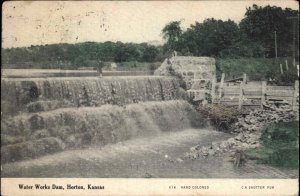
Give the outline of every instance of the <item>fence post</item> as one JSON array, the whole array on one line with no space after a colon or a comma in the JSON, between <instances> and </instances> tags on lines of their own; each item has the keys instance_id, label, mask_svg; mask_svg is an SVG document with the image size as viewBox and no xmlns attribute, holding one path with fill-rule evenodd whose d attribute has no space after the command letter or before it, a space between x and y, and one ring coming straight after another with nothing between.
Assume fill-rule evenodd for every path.
<instances>
[{"instance_id":1,"label":"fence post","mask_svg":"<svg viewBox=\"0 0 300 196\"><path fill-rule=\"evenodd\" d=\"M225 73L222 73L221 80L219 87L219 94L218 99L219 97L219 102L220 104L221 100L223 88L225 76Z\"/></svg>"},{"instance_id":2,"label":"fence post","mask_svg":"<svg viewBox=\"0 0 300 196\"><path fill-rule=\"evenodd\" d=\"M215 77L212 81L211 94L212 103L214 103L215 97L215 91L216 79Z\"/></svg>"},{"instance_id":3,"label":"fence post","mask_svg":"<svg viewBox=\"0 0 300 196\"><path fill-rule=\"evenodd\" d=\"M261 108L263 108L263 104L264 104L266 100L265 101L266 88L267 82L266 81L262 81L262 88L261 103Z\"/></svg>"},{"instance_id":4,"label":"fence post","mask_svg":"<svg viewBox=\"0 0 300 196\"><path fill-rule=\"evenodd\" d=\"M246 74L243 74L243 80L240 85L239 98L239 102L238 109L240 110L242 108L244 96L243 97L244 86L246 82Z\"/></svg>"},{"instance_id":5,"label":"fence post","mask_svg":"<svg viewBox=\"0 0 300 196\"><path fill-rule=\"evenodd\" d=\"M283 73L283 71L282 64L280 64L280 69L282 75Z\"/></svg>"},{"instance_id":6,"label":"fence post","mask_svg":"<svg viewBox=\"0 0 300 196\"><path fill-rule=\"evenodd\" d=\"M294 91L293 100L292 105L293 103L293 110L297 110L298 109L297 106L296 101L297 103L297 96L299 96L299 80L296 80L295 82L295 86L293 87L295 87Z\"/></svg>"}]
</instances>

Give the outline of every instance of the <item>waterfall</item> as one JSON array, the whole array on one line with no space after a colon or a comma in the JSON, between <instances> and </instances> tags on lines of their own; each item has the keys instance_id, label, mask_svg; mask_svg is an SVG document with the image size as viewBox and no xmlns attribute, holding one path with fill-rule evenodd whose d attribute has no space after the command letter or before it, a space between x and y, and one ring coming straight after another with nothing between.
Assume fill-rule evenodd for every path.
<instances>
[{"instance_id":1,"label":"waterfall","mask_svg":"<svg viewBox=\"0 0 300 196\"><path fill-rule=\"evenodd\" d=\"M105 77L101 78L93 77L83 77L45 78L30 78L2 79L1 84L1 105L3 116L14 115L21 111L24 112L35 112L46 111L64 107L75 107L96 106L96 107L107 104L121 105L149 101L156 101L181 99L179 82L176 78L168 77L151 76L145 77L130 77Z\"/></svg>"},{"instance_id":2,"label":"waterfall","mask_svg":"<svg viewBox=\"0 0 300 196\"><path fill-rule=\"evenodd\" d=\"M190 104L184 100L184 92L180 87L179 80L172 77L150 76L128 76L124 77L75 77L27 78L7 78L1 80L1 153L3 162L11 162L29 158L33 158L60 151L76 148L80 148L92 146L102 146L139 137L155 136L167 131L176 131L201 126L201 118Z\"/></svg>"},{"instance_id":3,"label":"waterfall","mask_svg":"<svg viewBox=\"0 0 300 196\"><path fill-rule=\"evenodd\" d=\"M32 158L72 148L80 148L90 146L102 146L138 137L152 136L156 136L163 132L170 131L177 131L193 127L197 127L201 126L201 117L188 102L181 100L174 100L170 101L159 101L134 103L122 106L114 105L105 105L98 107L64 108L44 112L28 114L22 114L7 118L1 122L1 141L2 145L1 152L3 162L10 162L28 158ZM57 96L62 91L57 91ZM155 80L151 82L159 82ZM95 86L89 88L97 87Z\"/></svg>"}]
</instances>

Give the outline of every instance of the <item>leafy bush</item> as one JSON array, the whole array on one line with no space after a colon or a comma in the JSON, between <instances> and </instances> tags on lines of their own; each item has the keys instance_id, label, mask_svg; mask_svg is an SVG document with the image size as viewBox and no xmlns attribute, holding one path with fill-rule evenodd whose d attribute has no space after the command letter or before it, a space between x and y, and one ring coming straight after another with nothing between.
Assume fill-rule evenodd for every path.
<instances>
[{"instance_id":1,"label":"leafy bush","mask_svg":"<svg viewBox=\"0 0 300 196\"><path fill-rule=\"evenodd\" d=\"M240 114L240 112L234 107L230 107L219 104L207 104L209 105L200 106L196 109L203 115L208 117L216 128L220 131L226 131L230 130L231 126L237 119Z\"/></svg>"},{"instance_id":2,"label":"leafy bush","mask_svg":"<svg viewBox=\"0 0 300 196\"><path fill-rule=\"evenodd\" d=\"M159 63L151 63L148 65L148 69L152 71L153 71L158 68L161 64Z\"/></svg>"},{"instance_id":3,"label":"leafy bush","mask_svg":"<svg viewBox=\"0 0 300 196\"><path fill-rule=\"evenodd\" d=\"M273 148L274 145L277 146L282 144L283 143L295 142L298 141L299 131L299 126L297 121L292 121L294 122L283 122L275 124L273 124L266 128L266 129L263 133L261 138L263 142L264 146Z\"/></svg>"},{"instance_id":4,"label":"leafy bush","mask_svg":"<svg viewBox=\"0 0 300 196\"><path fill-rule=\"evenodd\" d=\"M291 168L299 168L299 125L297 120L292 122L283 122L270 125L267 129L265 129L263 133L261 138L263 146L260 148L248 151L248 154L257 158L263 163L265 163L276 166L280 167Z\"/></svg>"}]
</instances>

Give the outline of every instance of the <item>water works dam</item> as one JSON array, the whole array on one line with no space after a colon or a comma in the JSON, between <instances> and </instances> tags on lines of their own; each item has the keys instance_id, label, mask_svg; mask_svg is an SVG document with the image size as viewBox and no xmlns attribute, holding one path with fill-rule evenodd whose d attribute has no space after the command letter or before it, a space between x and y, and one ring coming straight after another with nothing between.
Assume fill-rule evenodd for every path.
<instances>
[{"instance_id":1,"label":"water works dam","mask_svg":"<svg viewBox=\"0 0 300 196\"><path fill-rule=\"evenodd\" d=\"M207 119L196 112L194 108L186 99L186 93L181 87L180 81L174 77L164 76L108 76L100 78L95 76L69 77L41 77L11 78L7 77L1 79L1 147L2 177L146 177L150 175L154 177L270 177L278 176L284 177L288 175L275 169L264 166L260 168L249 165L245 170L235 170L232 165L221 157L182 163L178 158L192 146L197 144L206 145L214 141L226 140L231 135L218 132L208 128ZM267 172L261 172L267 168Z\"/></svg>"}]
</instances>

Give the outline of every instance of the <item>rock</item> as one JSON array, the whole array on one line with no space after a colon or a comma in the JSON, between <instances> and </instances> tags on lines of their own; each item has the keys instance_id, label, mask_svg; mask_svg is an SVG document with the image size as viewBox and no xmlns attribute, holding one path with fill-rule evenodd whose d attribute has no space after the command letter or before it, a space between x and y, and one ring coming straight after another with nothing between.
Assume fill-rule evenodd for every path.
<instances>
[{"instance_id":1,"label":"rock","mask_svg":"<svg viewBox=\"0 0 300 196\"><path fill-rule=\"evenodd\" d=\"M243 144L241 146L246 149L249 148L249 144L245 143L241 143Z\"/></svg>"},{"instance_id":2,"label":"rock","mask_svg":"<svg viewBox=\"0 0 300 196\"><path fill-rule=\"evenodd\" d=\"M218 146L215 150L218 152L222 151L221 150Z\"/></svg>"},{"instance_id":3,"label":"rock","mask_svg":"<svg viewBox=\"0 0 300 196\"><path fill-rule=\"evenodd\" d=\"M212 148L215 149L219 148L219 144L215 142L212 142Z\"/></svg>"},{"instance_id":4,"label":"rock","mask_svg":"<svg viewBox=\"0 0 300 196\"><path fill-rule=\"evenodd\" d=\"M211 155L215 155L215 150L212 149L208 151L208 155L213 156Z\"/></svg>"},{"instance_id":5,"label":"rock","mask_svg":"<svg viewBox=\"0 0 300 196\"><path fill-rule=\"evenodd\" d=\"M260 144L258 143L256 143L249 146L251 148L256 148L260 147Z\"/></svg>"},{"instance_id":6,"label":"rock","mask_svg":"<svg viewBox=\"0 0 300 196\"><path fill-rule=\"evenodd\" d=\"M71 136L68 136L65 142L68 147L74 147L76 144L76 137L73 135L69 135Z\"/></svg>"},{"instance_id":7,"label":"rock","mask_svg":"<svg viewBox=\"0 0 300 196\"><path fill-rule=\"evenodd\" d=\"M198 145L196 146L194 146L190 148L190 151L195 151L200 149L200 146Z\"/></svg>"},{"instance_id":8,"label":"rock","mask_svg":"<svg viewBox=\"0 0 300 196\"><path fill-rule=\"evenodd\" d=\"M234 138L235 140L240 141L245 141L245 139L243 135L244 134L240 134Z\"/></svg>"},{"instance_id":9,"label":"rock","mask_svg":"<svg viewBox=\"0 0 300 196\"><path fill-rule=\"evenodd\" d=\"M225 148L221 150L221 152L226 153L227 152L227 148Z\"/></svg>"},{"instance_id":10,"label":"rock","mask_svg":"<svg viewBox=\"0 0 300 196\"><path fill-rule=\"evenodd\" d=\"M146 178L154 178L155 176L154 175L147 172L146 172L144 176Z\"/></svg>"},{"instance_id":11,"label":"rock","mask_svg":"<svg viewBox=\"0 0 300 196\"><path fill-rule=\"evenodd\" d=\"M251 118L249 122L252 124L255 124L256 122L256 120L252 119Z\"/></svg>"},{"instance_id":12,"label":"rock","mask_svg":"<svg viewBox=\"0 0 300 196\"><path fill-rule=\"evenodd\" d=\"M33 133L30 137L33 139L39 139L47 137L50 137L50 132L49 134L48 130L44 129L40 130L38 130Z\"/></svg>"},{"instance_id":13,"label":"rock","mask_svg":"<svg viewBox=\"0 0 300 196\"><path fill-rule=\"evenodd\" d=\"M222 150L226 148L227 148L228 144L227 146L227 142L221 142L220 147Z\"/></svg>"},{"instance_id":14,"label":"rock","mask_svg":"<svg viewBox=\"0 0 300 196\"><path fill-rule=\"evenodd\" d=\"M237 122L233 124L232 132L239 133L235 136L219 143L213 141L210 146L205 146L200 148L199 145L191 148L191 151L196 152L192 154L193 158L197 158L199 156L214 156L220 154L220 153L233 152L237 149L244 149L256 148L260 146L260 138L265 127L275 122L285 121L289 121L292 119L299 119L299 111L293 111L291 106L286 104L281 104L277 107L272 103L266 103L264 109L257 109L250 111L246 117L242 117L238 118Z\"/></svg>"},{"instance_id":15,"label":"rock","mask_svg":"<svg viewBox=\"0 0 300 196\"><path fill-rule=\"evenodd\" d=\"M228 144L232 144L235 143L235 139L233 138L231 138L227 140Z\"/></svg>"},{"instance_id":16,"label":"rock","mask_svg":"<svg viewBox=\"0 0 300 196\"><path fill-rule=\"evenodd\" d=\"M19 143L23 142L27 139L23 136L13 136L5 134L1 134L1 145L3 146Z\"/></svg>"}]
</instances>

